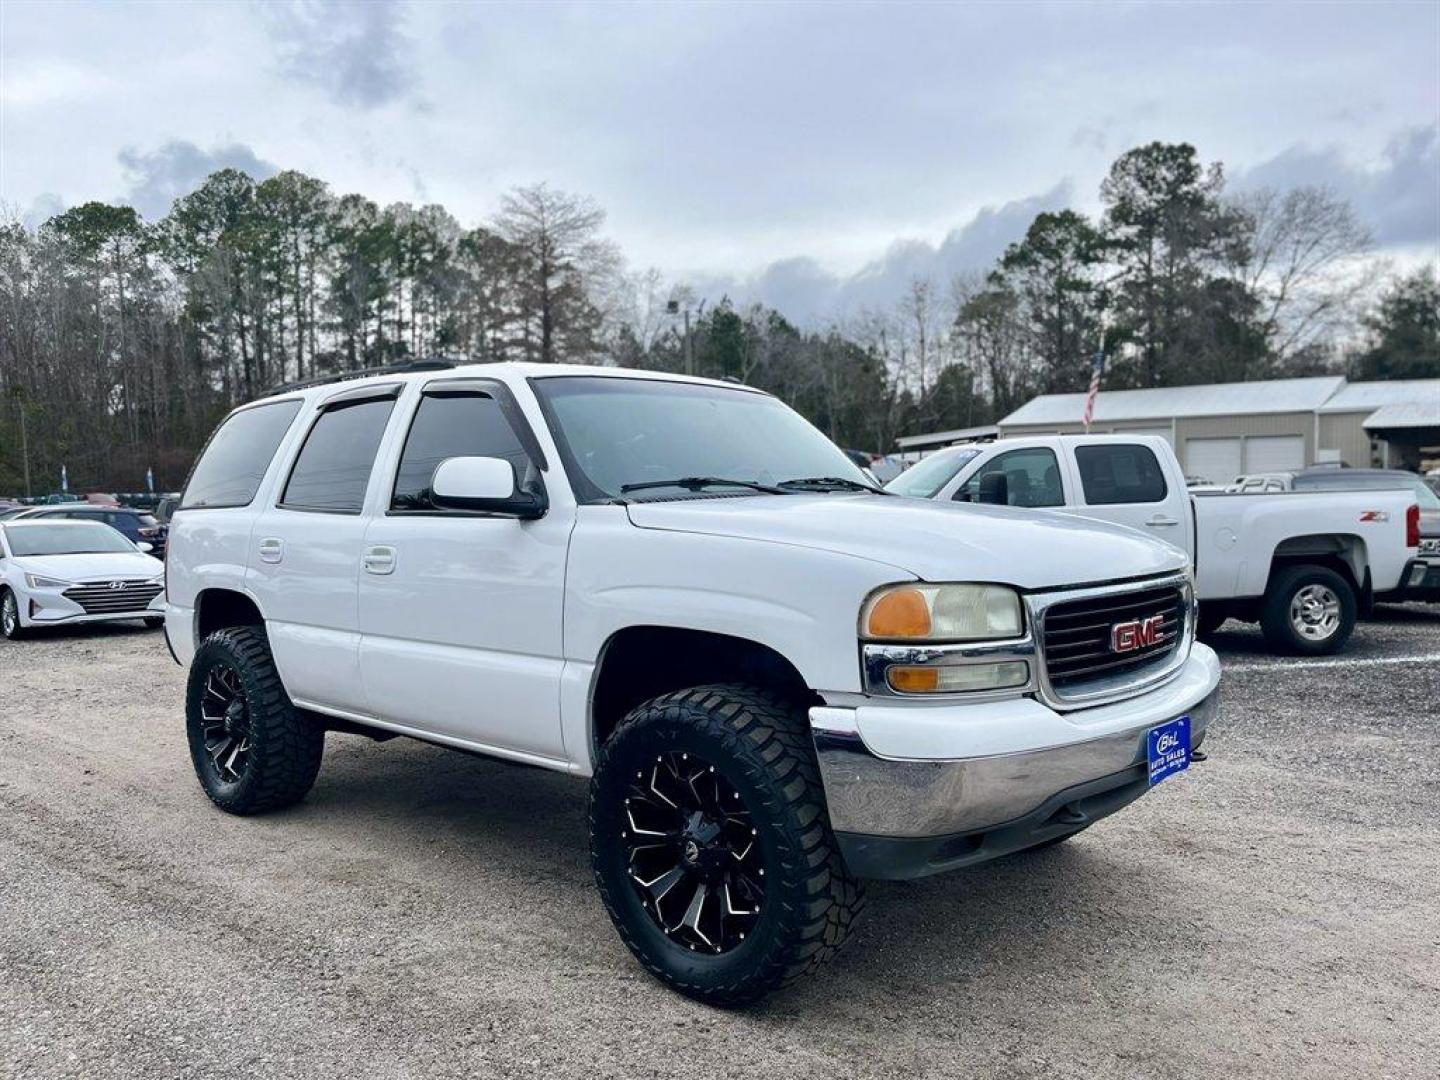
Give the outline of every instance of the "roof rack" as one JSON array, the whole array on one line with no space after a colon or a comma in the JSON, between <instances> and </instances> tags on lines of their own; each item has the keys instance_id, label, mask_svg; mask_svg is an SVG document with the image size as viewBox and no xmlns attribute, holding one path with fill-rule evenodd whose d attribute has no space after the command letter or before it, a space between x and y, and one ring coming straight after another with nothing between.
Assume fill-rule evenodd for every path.
<instances>
[{"instance_id":1,"label":"roof rack","mask_svg":"<svg viewBox=\"0 0 1440 1080\"><path fill-rule=\"evenodd\" d=\"M268 390L264 396L286 393L329 384L383 375L445 370L454 368L456 364L450 361L441 359L427 359L341 372L283 384Z\"/></svg>"}]
</instances>

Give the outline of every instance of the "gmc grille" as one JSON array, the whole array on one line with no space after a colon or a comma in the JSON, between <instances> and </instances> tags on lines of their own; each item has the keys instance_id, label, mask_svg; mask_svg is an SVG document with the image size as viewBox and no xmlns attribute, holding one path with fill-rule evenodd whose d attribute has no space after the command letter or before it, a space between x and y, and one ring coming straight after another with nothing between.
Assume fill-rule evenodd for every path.
<instances>
[{"instance_id":1,"label":"gmc grille","mask_svg":"<svg viewBox=\"0 0 1440 1080\"><path fill-rule=\"evenodd\" d=\"M143 580L123 580L118 588L113 588L109 581L77 585L65 590L62 595L80 605L87 615L143 612L149 604L162 590L161 584Z\"/></svg>"},{"instance_id":2,"label":"gmc grille","mask_svg":"<svg viewBox=\"0 0 1440 1080\"><path fill-rule=\"evenodd\" d=\"M1128 675L1143 677L1148 669L1167 659L1179 645L1184 632L1186 598L1180 587L1168 586L1140 591L1124 592L1053 604L1044 612L1042 629L1045 663L1049 684L1060 697L1079 690L1090 681ZM1160 630L1155 640L1118 653L1112 646L1112 629L1118 624L1155 617L1161 616Z\"/></svg>"}]
</instances>

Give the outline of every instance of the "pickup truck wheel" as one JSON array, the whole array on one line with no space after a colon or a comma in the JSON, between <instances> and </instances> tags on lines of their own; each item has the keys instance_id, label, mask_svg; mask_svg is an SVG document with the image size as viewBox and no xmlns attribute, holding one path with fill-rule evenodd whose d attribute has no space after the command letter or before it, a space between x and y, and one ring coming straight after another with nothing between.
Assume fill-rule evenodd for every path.
<instances>
[{"instance_id":1,"label":"pickup truck wheel","mask_svg":"<svg viewBox=\"0 0 1440 1080\"><path fill-rule=\"evenodd\" d=\"M716 685L679 691L647 702L630 713L600 751L589 796L592 863L601 897L622 939L643 966L676 991L712 1005L734 1007L750 1003L823 963L842 945L863 905L862 886L846 872L829 826L819 775L803 714L776 695L744 686Z\"/></svg>"},{"instance_id":2,"label":"pickup truck wheel","mask_svg":"<svg viewBox=\"0 0 1440 1080\"><path fill-rule=\"evenodd\" d=\"M18 603L14 593L9 588L0 588L0 631L6 639L17 640L26 636L27 630L21 624Z\"/></svg>"},{"instance_id":3,"label":"pickup truck wheel","mask_svg":"<svg viewBox=\"0 0 1440 1080\"><path fill-rule=\"evenodd\" d=\"M188 742L196 773L209 799L229 813L248 815L288 806L301 800L313 785L323 753L324 730L296 712L284 690L263 632L251 626L221 630L209 636L197 651L190 668L186 705Z\"/></svg>"},{"instance_id":4,"label":"pickup truck wheel","mask_svg":"<svg viewBox=\"0 0 1440 1080\"><path fill-rule=\"evenodd\" d=\"M1213 636L1229 618L1229 613L1224 606L1213 603L1201 603L1199 610L1199 615L1197 625L1197 636L1203 639Z\"/></svg>"},{"instance_id":5,"label":"pickup truck wheel","mask_svg":"<svg viewBox=\"0 0 1440 1080\"><path fill-rule=\"evenodd\" d=\"M1305 655L1322 655L1336 652L1343 647L1353 631L1357 616L1357 603L1354 591L1341 575L1327 567L1302 565L1284 568L1274 576L1264 598L1260 622L1266 639L1278 650Z\"/></svg>"}]
</instances>

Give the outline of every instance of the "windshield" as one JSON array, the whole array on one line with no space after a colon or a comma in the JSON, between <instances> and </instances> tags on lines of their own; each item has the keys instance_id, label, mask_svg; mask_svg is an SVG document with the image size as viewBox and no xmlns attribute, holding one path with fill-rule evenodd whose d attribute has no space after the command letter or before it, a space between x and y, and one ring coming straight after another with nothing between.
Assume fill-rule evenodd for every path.
<instances>
[{"instance_id":1,"label":"windshield","mask_svg":"<svg viewBox=\"0 0 1440 1080\"><path fill-rule=\"evenodd\" d=\"M595 502L621 495L624 487L690 478L716 478L770 485L807 478L836 478L873 489L873 484L834 443L787 406L767 394L702 384L626 378L575 376L536 379L532 385L548 407L556 439L567 457L581 501ZM626 498L676 498L686 493L682 486L661 485ZM745 495L750 489L717 487L713 490Z\"/></svg>"},{"instance_id":2,"label":"windshield","mask_svg":"<svg viewBox=\"0 0 1440 1080\"><path fill-rule=\"evenodd\" d=\"M136 553L137 549L117 531L107 525L84 523L44 524L38 523L10 523L3 528L12 554L16 557L97 553Z\"/></svg>"},{"instance_id":3,"label":"windshield","mask_svg":"<svg viewBox=\"0 0 1440 1080\"><path fill-rule=\"evenodd\" d=\"M966 463L978 455L979 449L967 448L960 450L937 452L921 460L884 486L886 490L897 495L921 498L931 498L950 481Z\"/></svg>"}]
</instances>

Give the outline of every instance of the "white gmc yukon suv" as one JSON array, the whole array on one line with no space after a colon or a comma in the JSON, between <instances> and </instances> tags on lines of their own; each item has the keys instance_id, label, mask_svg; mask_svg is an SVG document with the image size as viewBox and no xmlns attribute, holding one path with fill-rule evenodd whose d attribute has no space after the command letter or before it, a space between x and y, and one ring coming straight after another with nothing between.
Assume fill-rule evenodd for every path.
<instances>
[{"instance_id":1,"label":"white gmc yukon suv","mask_svg":"<svg viewBox=\"0 0 1440 1080\"><path fill-rule=\"evenodd\" d=\"M1129 529L1059 515L903 499L879 492L837 447L775 397L738 385L616 369L505 364L451 368L430 364L289 389L236 410L217 429L196 465L172 524L167 570L167 640L189 674L186 715L190 751L204 792L223 810L246 815L298 802L316 778L326 730L413 738L589 777L592 862L599 892L623 940L644 966L675 989L713 1004L739 1005L816 966L844 941L863 902L859 879L918 877L1065 840L1203 755L1197 751L1216 707L1219 664L1195 639L1194 587L1183 553Z\"/></svg>"}]
</instances>

